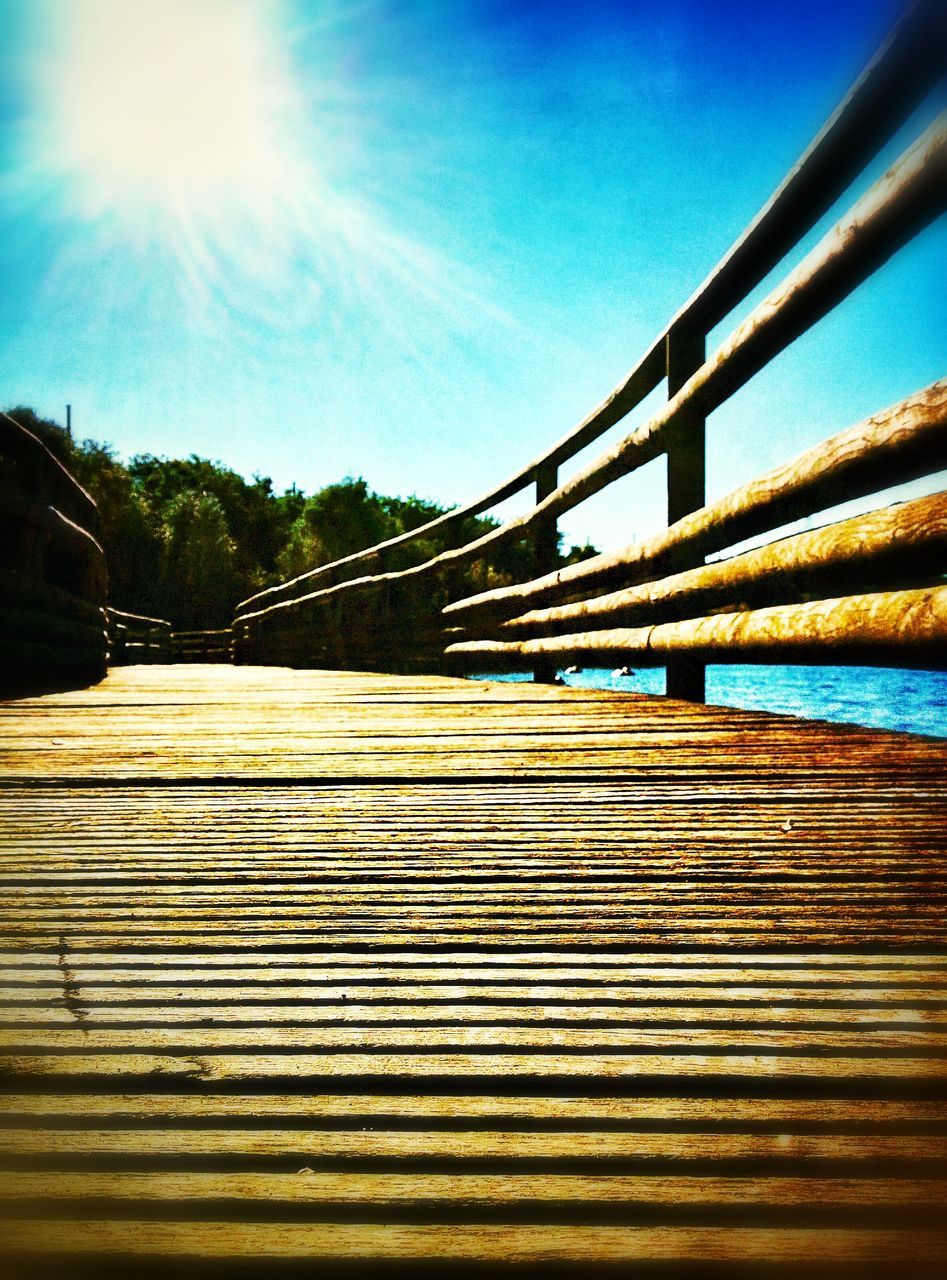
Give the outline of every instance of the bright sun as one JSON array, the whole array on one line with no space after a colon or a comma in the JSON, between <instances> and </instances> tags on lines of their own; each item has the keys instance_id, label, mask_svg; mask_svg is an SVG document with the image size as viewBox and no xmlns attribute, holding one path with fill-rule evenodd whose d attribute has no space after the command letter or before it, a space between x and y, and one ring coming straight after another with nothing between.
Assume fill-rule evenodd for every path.
<instances>
[{"instance_id":1,"label":"bright sun","mask_svg":"<svg viewBox=\"0 0 947 1280\"><path fill-rule=\"evenodd\" d=\"M71 178L89 213L112 211L164 213L190 217L201 208L260 204L260 194L292 180L293 138L304 123L301 99L266 16L273 7L255 0L82 0L82 4L57 4L40 78L45 120L46 163Z\"/></svg>"},{"instance_id":2,"label":"bright sun","mask_svg":"<svg viewBox=\"0 0 947 1280\"><path fill-rule=\"evenodd\" d=\"M323 65L310 39L305 67L296 64L291 0L35 0L39 22L37 54L31 65L21 176L72 225L73 239L83 252L131 269L127 247L174 265L175 285L204 311L211 300L242 316L255 309L273 323L288 325L296 308L308 315L330 288L374 293L376 305L389 284L446 301L447 273L434 253L396 232L352 180L351 123L352 91ZM323 24L345 8L324 0Z\"/></svg>"}]
</instances>

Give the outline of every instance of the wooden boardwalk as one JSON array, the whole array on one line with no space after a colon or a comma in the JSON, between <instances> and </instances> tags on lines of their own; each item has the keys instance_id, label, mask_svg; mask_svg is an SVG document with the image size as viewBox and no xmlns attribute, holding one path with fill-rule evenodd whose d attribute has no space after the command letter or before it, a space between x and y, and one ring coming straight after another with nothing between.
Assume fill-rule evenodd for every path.
<instances>
[{"instance_id":1,"label":"wooden boardwalk","mask_svg":"<svg viewBox=\"0 0 947 1280\"><path fill-rule=\"evenodd\" d=\"M459 1269L503 1261L662 1265L688 1262L758 1275L774 1257L806 1268L867 1263L938 1275L947 1259L947 974L944 743L639 696L520 685L206 665L118 669L96 688L9 703L0 713L0 856L2 947L1 1275L326 1274L327 1259Z\"/></svg>"}]
</instances>

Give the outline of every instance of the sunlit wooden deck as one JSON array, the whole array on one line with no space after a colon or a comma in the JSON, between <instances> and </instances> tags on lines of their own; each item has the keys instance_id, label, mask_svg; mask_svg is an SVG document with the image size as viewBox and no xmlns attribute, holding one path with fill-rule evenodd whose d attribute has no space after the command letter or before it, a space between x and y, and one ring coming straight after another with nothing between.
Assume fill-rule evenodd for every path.
<instances>
[{"instance_id":1,"label":"sunlit wooden deck","mask_svg":"<svg viewBox=\"0 0 947 1280\"><path fill-rule=\"evenodd\" d=\"M943 743L652 698L526 685L202 665L119 669L97 688L9 703L0 714L0 875L3 891L2 972L4 1275L278 1274L283 1265L324 1275L326 1260L450 1265L561 1260L585 1274L593 1263L764 1264L911 1263L934 1274L947 1258L947 950Z\"/></svg>"}]
</instances>

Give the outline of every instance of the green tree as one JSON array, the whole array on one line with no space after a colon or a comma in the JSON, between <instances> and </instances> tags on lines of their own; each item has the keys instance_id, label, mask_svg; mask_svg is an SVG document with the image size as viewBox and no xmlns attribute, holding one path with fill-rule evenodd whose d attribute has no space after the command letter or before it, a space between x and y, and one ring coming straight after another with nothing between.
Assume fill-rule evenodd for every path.
<instances>
[{"instance_id":1,"label":"green tree","mask_svg":"<svg viewBox=\"0 0 947 1280\"><path fill-rule=\"evenodd\" d=\"M166 522L173 505L184 494L190 492L206 493L216 499L223 514L228 534L233 543L236 566L244 596L251 594L271 579L276 570L278 554L286 541L291 521L287 520L284 507L274 498L271 479L256 475L251 483L220 463L194 455L186 459L169 459L142 453L132 458L128 470L137 491L160 522Z\"/></svg>"},{"instance_id":2,"label":"green tree","mask_svg":"<svg viewBox=\"0 0 947 1280\"><path fill-rule=\"evenodd\" d=\"M178 627L206 629L228 625L241 592L241 579L238 571L236 547L228 532L223 508L214 494L185 489L168 503L163 530L165 545L164 568L165 597L170 618Z\"/></svg>"},{"instance_id":3,"label":"green tree","mask_svg":"<svg viewBox=\"0 0 947 1280\"><path fill-rule=\"evenodd\" d=\"M196 455L176 460L145 453L124 464L110 445L88 440L76 444L57 423L39 417L32 409L20 405L8 413L44 441L92 495L98 505L100 533L110 571L111 601L118 608L167 618L178 628L227 626L236 603L263 588L429 524L450 509L414 494L404 498L374 493L362 477L347 477L308 496L294 486L277 495L268 477L256 475L249 481L221 463ZM490 548L480 561L453 569L419 594L406 589L406 628L421 622L420 609L429 625L446 599L531 577L533 559L529 542L521 540ZM498 526L491 517L466 517L446 529L436 529L385 554L385 569L395 571L428 561L449 548L464 545ZM559 554L561 563L572 563L596 552L588 544Z\"/></svg>"},{"instance_id":4,"label":"green tree","mask_svg":"<svg viewBox=\"0 0 947 1280\"><path fill-rule=\"evenodd\" d=\"M599 554L599 549L586 540L583 544L572 544L566 553L560 552L560 561L563 566L572 565L593 557Z\"/></svg>"},{"instance_id":5,"label":"green tree","mask_svg":"<svg viewBox=\"0 0 947 1280\"><path fill-rule=\"evenodd\" d=\"M325 486L306 501L302 517L313 541L313 548L323 561L335 560L364 549L392 536L397 530L395 523L386 513L376 494L370 491L365 479L346 477L343 481Z\"/></svg>"},{"instance_id":6,"label":"green tree","mask_svg":"<svg viewBox=\"0 0 947 1280\"><path fill-rule=\"evenodd\" d=\"M138 613L151 614L162 607L161 570L163 547L161 526L141 498L127 469L118 459L112 447L87 439L78 444L70 444L69 468L94 499L98 508L101 541L106 552L110 587L110 601L115 607Z\"/></svg>"}]
</instances>

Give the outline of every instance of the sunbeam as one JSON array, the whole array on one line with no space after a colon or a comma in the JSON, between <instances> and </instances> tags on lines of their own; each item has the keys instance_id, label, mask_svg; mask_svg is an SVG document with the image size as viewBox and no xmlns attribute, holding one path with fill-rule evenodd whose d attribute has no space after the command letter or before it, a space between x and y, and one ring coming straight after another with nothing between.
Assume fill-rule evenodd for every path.
<instances>
[{"instance_id":1,"label":"sunbeam","mask_svg":"<svg viewBox=\"0 0 947 1280\"><path fill-rule=\"evenodd\" d=\"M83 0L44 0L37 54L30 69L30 107L23 158L37 189L54 190L56 203L88 251L107 259L117 245L170 262L191 308L279 325L304 322L329 289L371 293L382 311L387 291L407 289L442 306L453 307L459 295L437 253L391 226L352 180L351 91L333 82L331 71L304 80L294 63L291 13L282 0Z\"/></svg>"}]
</instances>

